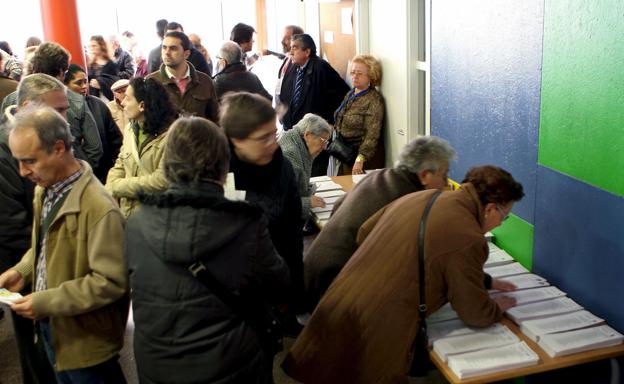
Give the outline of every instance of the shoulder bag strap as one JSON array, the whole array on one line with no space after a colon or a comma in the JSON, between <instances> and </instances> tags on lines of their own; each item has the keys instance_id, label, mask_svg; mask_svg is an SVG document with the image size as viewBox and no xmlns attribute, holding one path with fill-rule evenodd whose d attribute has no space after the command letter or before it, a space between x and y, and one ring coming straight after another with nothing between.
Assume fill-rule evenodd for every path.
<instances>
[{"instance_id":1,"label":"shoulder bag strap","mask_svg":"<svg viewBox=\"0 0 624 384\"><path fill-rule=\"evenodd\" d=\"M248 321L248 317L246 314L245 307L241 299L235 295L221 283L220 283L203 262L198 261L189 266L188 268L192 275L205 285L212 290L212 292L236 314L244 320Z\"/></svg>"},{"instance_id":2,"label":"shoulder bag strap","mask_svg":"<svg viewBox=\"0 0 624 384\"><path fill-rule=\"evenodd\" d=\"M436 191L431 197L427 205L424 210L420 223L418 236L419 246L418 244L419 260L419 296L420 300L419 311L419 317L422 327L426 328L426 320L425 320L427 308L426 302L425 285L425 239L426 223L430 209L435 201L441 193L441 191Z\"/></svg>"}]
</instances>

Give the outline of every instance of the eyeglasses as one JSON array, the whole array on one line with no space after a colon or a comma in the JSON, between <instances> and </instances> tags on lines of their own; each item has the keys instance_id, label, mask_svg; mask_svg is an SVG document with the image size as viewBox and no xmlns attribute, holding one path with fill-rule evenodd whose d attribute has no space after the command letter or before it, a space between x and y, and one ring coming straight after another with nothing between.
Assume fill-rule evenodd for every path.
<instances>
[{"instance_id":1,"label":"eyeglasses","mask_svg":"<svg viewBox=\"0 0 624 384\"><path fill-rule=\"evenodd\" d=\"M267 145L271 144L277 141L277 131L273 131L275 132L271 132L259 137L249 137L246 139L254 141Z\"/></svg>"},{"instance_id":2,"label":"eyeglasses","mask_svg":"<svg viewBox=\"0 0 624 384\"><path fill-rule=\"evenodd\" d=\"M501 221L505 221L509 216L509 213L505 213L505 212L502 206L498 204L496 204L496 207L500 214L502 219L501 220Z\"/></svg>"},{"instance_id":3,"label":"eyeglasses","mask_svg":"<svg viewBox=\"0 0 624 384\"><path fill-rule=\"evenodd\" d=\"M323 145L323 148L327 148L330 142L329 141L329 140L324 138L320 136L317 136L321 141Z\"/></svg>"}]
</instances>

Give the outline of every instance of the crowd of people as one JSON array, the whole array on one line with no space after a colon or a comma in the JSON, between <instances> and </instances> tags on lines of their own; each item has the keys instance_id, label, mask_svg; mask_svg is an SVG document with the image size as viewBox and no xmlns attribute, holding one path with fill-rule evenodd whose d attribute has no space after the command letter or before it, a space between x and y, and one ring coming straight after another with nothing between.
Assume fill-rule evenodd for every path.
<instances>
[{"instance_id":1,"label":"crowd of people","mask_svg":"<svg viewBox=\"0 0 624 384\"><path fill-rule=\"evenodd\" d=\"M258 56L251 53L256 29L243 23L237 24L213 61L196 34L187 35L180 23L158 20L157 30L162 42L147 57L124 50L116 37L91 36L86 69L70 62L70 55L59 43L35 41L29 62L17 66L10 53L0 55L2 114L0 124L0 287L24 295L10 305L25 383L124 383L125 379L118 360L131 301L134 319L134 351L140 383L271 383L276 342L285 334L297 338L282 367L287 374L306 383L399 382L407 377L418 322L419 286L417 232L423 209L435 191L447 189L449 167L456 153L447 141L431 136L416 138L404 147L395 166L371 173L335 204L332 217L304 253L304 228L311 208L326 207L310 182L311 176L359 174L386 166L383 142L384 100L378 89L382 79L381 63L371 55L358 55L351 60L351 86L319 55L313 38L296 25L284 28L283 53L269 52L281 58L276 92L268 92L251 69ZM490 300L486 289L514 290L513 286L482 273L488 250L483 234L502 223L524 191L507 171L494 166L478 166L468 171L460 189L442 192L431 212L425 238L428 314L449 301L468 325L487 326L515 303L505 296ZM126 30L119 39L132 48L134 35ZM236 200L225 196L228 187L238 192Z\"/></svg>"}]
</instances>

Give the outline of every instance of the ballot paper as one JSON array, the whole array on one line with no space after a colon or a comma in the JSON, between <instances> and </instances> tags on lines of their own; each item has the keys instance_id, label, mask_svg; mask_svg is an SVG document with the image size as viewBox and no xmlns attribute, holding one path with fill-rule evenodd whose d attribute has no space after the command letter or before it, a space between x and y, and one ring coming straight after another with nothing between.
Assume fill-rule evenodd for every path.
<instances>
[{"instance_id":1,"label":"ballot paper","mask_svg":"<svg viewBox=\"0 0 624 384\"><path fill-rule=\"evenodd\" d=\"M511 263L515 261L509 254L492 243L488 243L489 249L488 259L486 261L484 267L492 267Z\"/></svg>"},{"instance_id":2,"label":"ballot paper","mask_svg":"<svg viewBox=\"0 0 624 384\"><path fill-rule=\"evenodd\" d=\"M565 297L561 297L555 299L549 300L523 305L513 307L507 310L506 315L511 319L518 324L525 320L540 318L582 310L584 308L569 298Z\"/></svg>"},{"instance_id":3,"label":"ballot paper","mask_svg":"<svg viewBox=\"0 0 624 384\"><path fill-rule=\"evenodd\" d=\"M449 356L448 361L448 366L457 377L461 379L493 373L505 370L530 366L538 364L539 356L523 341L499 347L480 350L472 352Z\"/></svg>"},{"instance_id":4,"label":"ballot paper","mask_svg":"<svg viewBox=\"0 0 624 384\"><path fill-rule=\"evenodd\" d=\"M314 207L310 209L312 213L327 212L331 212L333 209L334 205L332 204L326 204L326 206L324 207Z\"/></svg>"},{"instance_id":5,"label":"ballot paper","mask_svg":"<svg viewBox=\"0 0 624 384\"><path fill-rule=\"evenodd\" d=\"M528 320L521 322L520 327L520 331L532 340L537 342L545 335L589 327L604 323L604 320L585 310L538 319Z\"/></svg>"},{"instance_id":6,"label":"ballot paper","mask_svg":"<svg viewBox=\"0 0 624 384\"><path fill-rule=\"evenodd\" d=\"M325 212L321 212L315 213L315 216L320 220L328 220L331 215L331 212L327 211Z\"/></svg>"},{"instance_id":7,"label":"ballot paper","mask_svg":"<svg viewBox=\"0 0 624 384\"><path fill-rule=\"evenodd\" d=\"M515 285L517 290L524 289L540 287L549 286L549 283L543 277L533 274L521 274L523 275L508 276L502 279Z\"/></svg>"},{"instance_id":8,"label":"ballot paper","mask_svg":"<svg viewBox=\"0 0 624 384\"><path fill-rule=\"evenodd\" d=\"M315 183L316 187L316 192L320 192L334 190L342 190L342 186L330 180L331 181L317 182Z\"/></svg>"},{"instance_id":9,"label":"ballot paper","mask_svg":"<svg viewBox=\"0 0 624 384\"><path fill-rule=\"evenodd\" d=\"M476 332L459 336L449 337L436 340L433 344L433 350L442 360L446 362L449 356L472 351L502 346L519 342L519 338L507 327L498 323L480 330Z\"/></svg>"},{"instance_id":10,"label":"ballot paper","mask_svg":"<svg viewBox=\"0 0 624 384\"><path fill-rule=\"evenodd\" d=\"M331 197L323 197L323 201L324 200L326 204L332 204L332 207L335 203L335 202L341 198L341 196L333 196Z\"/></svg>"},{"instance_id":11,"label":"ballot paper","mask_svg":"<svg viewBox=\"0 0 624 384\"><path fill-rule=\"evenodd\" d=\"M434 341L447 337L460 336L477 332L481 329L469 327L460 319L451 319L451 320L435 322L428 322L427 333L429 345L430 347Z\"/></svg>"},{"instance_id":12,"label":"ballot paper","mask_svg":"<svg viewBox=\"0 0 624 384\"><path fill-rule=\"evenodd\" d=\"M328 176L317 176L315 177L311 177L310 180L311 183L324 182L333 180Z\"/></svg>"},{"instance_id":13,"label":"ballot paper","mask_svg":"<svg viewBox=\"0 0 624 384\"><path fill-rule=\"evenodd\" d=\"M492 278L503 278L505 281L504 277L509 276L530 273L527 269L519 263L513 262L508 264L495 266L493 267L488 267L484 268L484 272L488 273Z\"/></svg>"},{"instance_id":14,"label":"ballot paper","mask_svg":"<svg viewBox=\"0 0 624 384\"><path fill-rule=\"evenodd\" d=\"M326 191L315 193L315 195L320 197L324 199L327 197L341 196L345 194L346 192L342 190L332 190L330 191Z\"/></svg>"},{"instance_id":15,"label":"ballot paper","mask_svg":"<svg viewBox=\"0 0 624 384\"><path fill-rule=\"evenodd\" d=\"M355 185L356 184L361 181L361 180L367 176L367 174L353 174L352 177L352 181Z\"/></svg>"},{"instance_id":16,"label":"ballot paper","mask_svg":"<svg viewBox=\"0 0 624 384\"><path fill-rule=\"evenodd\" d=\"M554 357L563 356L575 353L622 344L624 340L624 336L607 325L600 325L600 326L553 334L543 335L537 343L549 356Z\"/></svg>"},{"instance_id":17,"label":"ballot paper","mask_svg":"<svg viewBox=\"0 0 624 384\"><path fill-rule=\"evenodd\" d=\"M23 297L20 293L8 291L8 290L4 288L0 288L0 303L9 304L10 304L16 300L21 298Z\"/></svg>"},{"instance_id":18,"label":"ballot paper","mask_svg":"<svg viewBox=\"0 0 624 384\"><path fill-rule=\"evenodd\" d=\"M516 299L516 305L522 305L530 303L553 299L556 298L566 296L566 293L553 286L549 286L547 287L543 287L507 292L498 291L490 294L490 298L494 299L500 296L507 296Z\"/></svg>"}]
</instances>

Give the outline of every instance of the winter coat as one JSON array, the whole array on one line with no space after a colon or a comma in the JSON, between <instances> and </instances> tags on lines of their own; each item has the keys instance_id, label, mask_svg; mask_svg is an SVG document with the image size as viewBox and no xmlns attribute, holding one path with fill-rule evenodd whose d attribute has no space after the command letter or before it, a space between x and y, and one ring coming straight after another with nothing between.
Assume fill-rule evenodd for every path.
<instances>
[{"instance_id":1,"label":"winter coat","mask_svg":"<svg viewBox=\"0 0 624 384\"><path fill-rule=\"evenodd\" d=\"M224 95L229 92L239 92L244 91L258 94L272 101L272 97L264 87L258 77L253 73L248 71L243 63L234 63L227 66L214 77L215 85L215 89L218 99L221 100Z\"/></svg>"},{"instance_id":2,"label":"winter coat","mask_svg":"<svg viewBox=\"0 0 624 384\"><path fill-rule=\"evenodd\" d=\"M126 219L138 206L138 192L155 192L165 190L168 184L164 174L162 159L166 142L167 131L155 136L147 138L138 149L138 126L131 122L126 128L123 138L123 143L116 161L114 165L109 171L105 187L114 197L120 199L120 207Z\"/></svg>"},{"instance_id":3,"label":"winter coat","mask_svg":"<svg viewBox=\"0 0 624 384\"><path fill-rule=\"evenodd\" d=\"M286 132L280 137L279 144L284 156L289 160L293 168L302 204L302 218L306 220L309 216L311 205L311 195L314 193L310 180L313 159L309 152L308 148L303 137L305 129L299 127L296 127Z\"/></svg>"},{"instance_id":4,"label":"winter coat","mask_svg":"<svg viewBox=\"0 0 624 384\"><path fill-rule=\"evenodd\" d=\"M412 356L412 348L419 324L418 232L422 213L434 191L423 191L407 195L380 210L361 227L357 238L361 245L326 292L303 331L291 349L283 365L289 375L305 383L407 383L407 375ZM483 207L472 184L464 184L460 190L442 193L432 206L426 226L425 243L426 302L428 315L437 310L448 301L467 325L479 327L488 326L501 319L502 314L498 306L489 296L483 284L484 278L483 265L489 255L483 229Z\"/></svg>"},{"instance_id":5,"label":"winter coat","mask_svg":"<svg viewBox=\"0 0 624 384\"><path fill-rule=\"evenodd\" d=\"M269 302L288 285L288 268L273 246L267 228L267 222L261 210L244 202L230 202L223 197L223 188L214 183L174 185L162 193L142 196L140 209L129 218L126 234L126 255L130 277L133 311L136 329L134 336L134 349L140 383L266 383L270 378L267 361L272 361L272 356L265 356L253 329L243 320L210 289L191 274L187 268L200 259L220 283L235 294L260 296Z\"/></svg>"},{"instance_id":6,"label":"winter coat","mask_svg":"<svg viewBox=\"0 0 624 384\"><path fill-rule=\"evenodd\" d=\"M272 241L279 254L286 262L290 270L292 284L290 289L285 292L285 299L293 306L300 306L303 302L303 266L302 262L303 242L301 212L301 203L294 174L290 162L284 158L279 147L275 153L272 161L267 165L259 166L245 162L239 159L232 148L231 152L230 171L234 173L236 189L246 191L246 200L252 204L261 207L268 220L268 226Z\"/></svg>"},{"instance_id":7,"label":"winter coat","mask_svg":"<svg viewBox=\"0 0 624 384\"><path fill-rule=\"evenodd\" d=\"M404 195L424 189L417 175L398 169L384 169L369 175L361 181L342 199L336 203L331 217L309 248L304 256L304 278L306 291L312 310L337 275L357 249L356 236L361 225L371 216L381 208Z\"/></svg>"}]
</instances>

